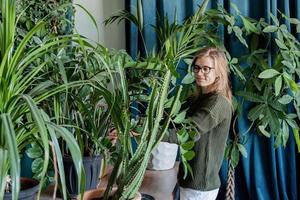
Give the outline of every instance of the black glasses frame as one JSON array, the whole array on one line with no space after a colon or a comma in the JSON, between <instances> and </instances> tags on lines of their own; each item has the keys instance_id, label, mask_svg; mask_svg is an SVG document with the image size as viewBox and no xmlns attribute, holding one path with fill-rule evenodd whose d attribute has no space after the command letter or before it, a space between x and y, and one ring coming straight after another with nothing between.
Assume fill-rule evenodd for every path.
<instances>
[{"instance_id":1,"label":"black glasses frame","mask_svg":"<svg viewBox=\"0 0 300 200\"><path fill-rule=\"evenodd\" d=\"M192 71L195 73L197 73L201 70L202 73L205 74L209 74L210 73L212 69L215 69L213 67L205 66L201 66L194 64L196 65L192 65Z\"/></svg>"}]
</instances>

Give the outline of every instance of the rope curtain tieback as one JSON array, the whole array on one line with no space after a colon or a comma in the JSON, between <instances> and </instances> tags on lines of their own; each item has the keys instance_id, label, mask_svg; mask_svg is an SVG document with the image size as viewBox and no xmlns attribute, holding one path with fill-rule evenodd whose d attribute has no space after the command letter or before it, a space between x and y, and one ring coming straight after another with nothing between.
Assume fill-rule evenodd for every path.
<instances>
[{"instance_id":1,"label":"rope curtain tieback","mask_svg":"<svg viewBox=\"0 0 300 200\"><path fill-rule=\"evenodd\" d=\"M235 198L235 181L234 176L235 170L233 164L232 165L231 160L229 160L228 175L226 190L226 193L225 200L234 200Z\"/></svg>"}]
</instances>

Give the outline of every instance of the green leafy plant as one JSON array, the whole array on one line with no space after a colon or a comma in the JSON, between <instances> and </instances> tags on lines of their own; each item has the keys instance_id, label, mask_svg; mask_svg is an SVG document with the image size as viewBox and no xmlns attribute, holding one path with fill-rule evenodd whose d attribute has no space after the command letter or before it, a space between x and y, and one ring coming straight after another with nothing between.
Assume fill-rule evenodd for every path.
<instances>
[{"instance_id":1,"label":"green leafy plant","mask_svg":"<svg viewBox=\"0 0 300 200\"><path fill-rule=\"evenodd\" d=\"M102 91L108 104L111 109L111 116L115 126L119 133L120 149L119 148L117 163L115 163L113 171L109 181L109 185L106 194L105 198L108 198L108 194L111 189L113 183L116 181L118 189L113 197L117 199L129 199L134 197L141 184L150 156L151 151L162 138L168 126L170 120L166 121L162 128L160 128L160 122L163 117L164 104L167 98L169 85L171 77L171 72L167 69L162 86L157 84L157 80L153 80L152 85L152 90L149 98L147 110L147 116L145 119L143 126L143 130L140 143L137 150L133 153L131 145L130 127L131 123L129 109L129 102L127 84L123 66L121 62L117 67L117 76L121 82L120 87L115 89L114 94L109 93L105 88L100 86L98 87L99 91ZM170 115L173 116L175 113L174 100ZM180 96L180 89L176 96Z\"/></svg>"},{"instance_id":2,"label":"green leafy plant","mask_svg":"<svg viewBox=\"0 0 300 200\"><path fill-rule=\"evenodd\" d=\"M196 14L182 25L174 26L177 29L170 35L166 35L170 32L161 31L161 50L157 53L146 54L146 57L134 62L121 62L116 66L117 78L121 83L116 89L113 94L101 87L98 88L103 94L107 102L115 102L108 104L111 109L111 114L112 120L119 134L120 148L117 161L114 166L105 195L106 200L114 182L117 183L118 188L114 196L115 199L129 199L135 196L141 184L151 152L161 140L168 129L170 123L188 124L188 120L185 120L185 111L180 111L181 105L187 96L181 96L183 85L175 86L176 78L180 77L176 71L180 61L186 58L192 58L193 54L200 48L196 42L198 30L198 22L202 20L203 14L208 1L205 1ZM129 83L125 77L132 70L154 70L155 73L151 73L148 85L150 92L143 94L143 101L146 101L146 109L145 114L142 118L142 124L140 128L140 138L137 150L134 153L131 146L131 141L130 132L132 128L131 121L131 117L129 112L132 88L129 87ZM179 132L179 139L182 144L182 153L185 165L189 166L187 161L191 160L194 156L193 147L193 141L187 142L195 133L188 133L188 129L182 128ZM131 14L125 11L122 11L106 21L111 22L124 19L129 19L138 25L139 30L143 28L142 24L143 18L141 3L142 2L138 1L138 12L137 16ZM184 83L188 84L190 77L185 79ZM186 171L191 171L189 167L185 167ZM164 29L158 27L157 31ZM165 26L169 26L166 20ZM124 72L127 68L127 73ZM134 100L139 100L138 97Z\"/></svg>"},{"instance_id":3,"label":"green leafy plant","mask_svg":"<svg viewBox=\"0 0 300 200\"><path fill-rule=\"evenodd\" d=\"M45 20L45 26L38 31L27 45L38 45L47 38L52 35L63 35L72 34L74 27L74 14L75 10L72 5L72 0L60 0L48 1L45 5L45 1L39 0L16 0L16 13L19 19L18 21L16 35L16 42L20 42L27 32L31 30L35 25L35 24L41 20Z\"/></svg>"},{"instance_id":4,"label":"green leafy plant","mask_svg":"<svg viewBox=\"0 0 300 200\"><path fill-rule=\"evenodd\" d=\"M39 28L26 44L25 51L31 48L44 43L52 37L56 37L65 35L73 33L74 22L73 17L74 10L71 1L50 1L46 5L44 1L40 1L24 0L26 1L16 0L16 14L18 19L18 23L16 24L16 28L15 45L18 45L26 35L35 25L37 23L42 20L45 22L43 26ZM27 156L33 159L32 164L32 168L33 178L40 180L42 172L42 167L44 162L43 155L40 153L41 149L39 145L34 142L33 141L26 151ZM36 66L40 65L42 61L49 60L49 61L44 68L45 69L52 64L51 61L57 60L56 56L56 49L49 49L49 51L42 56L35 60L31 65ZM49 182L53 182L54 175L53 170L54 172L53 165L50 165L45 178L44 185L46 186ZM59 66L56 62L54 65ZM50 68L53 69L54 67Z\"/></svg>"},{"instance_id":5,"label":"green leafy plant","mask_svg":"<svg viewBox=\"0 0 300 200\"><path fill-rule=\"evenodd\" d=\"M273 24L268 24L263 18L258 21L241 15L237 7L233 4L231 5L236 11L236 15L229 14L223 7L207 11L208 15L212 17L213 22L218 22L227 25L227 30L228 34L234 34L245 47L245 54L238 58L233 59L228 64L243 65L242 70L239 66L239 71L236 75L240 74L239 91L234 93L239 97L235 99L238 114L243 114L242 108L245 100L252 102L248 115L251 124L248 130L244 133L235 134L234 140L229 140L226 152L226 157L230 159L234 167L238 164L239 158L239 152L246 157L247 153L243 146L247 141L247 134L251 129L255 129L259 133L267 137L275 136L275 148L281 145L286 146L287 141L292 131L299 150L300 152L299 128L298 124L299 120L299 83L296 82L299 80L299 42L291 33L288 29L286 24L279 24L280 19L270 14ZM299 20L289 18L280 12L281 18L294 25L299 33ZM239 20L242 22L240 25Z\"/></svg>"},{"instance_id":6,"label":"green leafy plant","mask_svg":"<svg viewBox=\"0 0 300 200\"><path fill-rule=\"evenodd\" d=\"M159 71L165 62L176 60L174 68L170 68L173 76L171 80L172 87L171 91L177 91L177 86L181 85L183 89L177 109L180 110L181 106L186 100L195 90L193 86L194 78L186 64L190 66L195 52L197 52L202 46L218 46L224 49L226 53L229 65L231 70L240 80L245 81L246 79L238 62L238 58L232 58L223 45L223 42L221 38L217 33L221 23L228 27L228 32L234 34L242 43L247 45L245 40L242 35L243 31L235 24L236 22L235 18L231 16L221 7L217 10L212 9L204 12L208 1L205 1L196 14L192 17L188 19L183 23L179 24L176 18L176 13L172 24L169 19L166 17L160 20L160 24L153 27L159 39L160 50L154 53L150 53L146 51L147 58L138 63L135 67L139 68L146 65L148 69L154 69ZM184 165L185 172L189 171L192 174L188 161L192 159L194 155L192 151L194 143L190 140L195 134L193 127L186 118L184 110L171 120L171 124L180 124L183 128L177 130L181 153L181 159ZM142 32L144 27L143 24L141 2L138 2L136 15L128 12L129 11L122 11L114 15L105 22L108 23L127 19L131 22L136 25L139 31L139 35L142 39L144 41ZM176 70L185 68L187 73L185 77L181 77ZM154 65L151 65L151 61L152 61L158 58L161 61ZM171 105L172 99L173 101L172 95L169 95L167 105ZM159 72L152 76L159 76ZM243 21L248 22L246 18ZM181 78L181 82L177 80Z\"/></svg>"},{"instance_id":7,"label":"green leafy plant","mask_svg":"<svg viewBox=\"0 0 300 200\"><path fill-rule=\"evenodd\" d=\"M56 85L48 81L40 82L44 74L42 72L49 60L44 60L35 66L37 59L44 56L50 50L61 48L68 47L72 41L78 43L79 37L72 35L55 38L51 38L39 45L33 45L30 49L26 49L27 44L36 33L45 26L45 22L41 21L36 24L24 37L17 46L16 43L16 0L9 1L0 1L1 8L0 39L0 54L1 58L0 71L0 89L1 101L0 110L1 114L0 133L0 158L1 162L0 173L0 199L3 198L7 175L9 174L12 179L12 186L11 191L14 199L18 199L20 188L20 159L19 155L29 143L36 142L42 149L43 157L44 161L42 166L41 179L41 183L43 183L51 158L51 154L56 157L62 185L64 198L66 198L65 184L61 150L58 144L58 138L62 138L67 144L75 163L75 167L78 174L79 185L78 188L82 193L84 178L82 168L82 162L80 150L72 134L66 129L52 122L47 114L42 109L41 103L53 95L63 90L67 87L73 87L84 84L79 81L61 85ZM43 184L40 184L39 195Z\"/></svg>"},{"instance_id":8,"label":"green leafy plant","mask_svg":"<svg viewBox=\"0 0 300 200\"><path fill-rule=\"evenodd\" d=\"M237 94L254 103L255 105L249 112L248 116L251 121L255 121L256 126L259 132L268 137L272 135L275 137L275 147L281 145L286 146L290 131L289 127L293 130L296 141L298 145L298 151L300 151L299 134L299 128L297 124L297 120L300 120L299 109L299 93L300 85L295 81L299 79L300 74L298 69L299 59L300 42L288 31L286 24L279 24L279 20L271 14L271 17L275 25L270 25L266 23L262 23L262 30L261 34L266 33L265 37L269 37L273 44L277 47L273 55L274 59L273 63L268 62L267 58L268 58L266 51L253 50L247 58L249 62L249 67L252 71L245 69L245 73L248 78L245 90ZM289 111L289 105L293 106L294 111ZM253 56L259 55L258 59L255 62ZM271 32L275 34L274 38L269 35ZM291 20L283 15L287 20ZM268 45L263 48L267 49Z\"/></svg>"},{"instance_id":9,"label":"green leafy plant","mask_svg":"<svg viewBox=\"0 0 300 200\"><path fill-rule=\"evenodd\" d=\"M94 156L99 155L109 148L111 143L104 137L110 125L109 111L104 100L102 95L91 85L87 84L83 84L79 86L67 88L65 90L58 93L51 99L47 103L47 110L55 119L58 123L62 124L73 133L79 145L83 156ZM57 55L53 56L55 58L47 70L51 80L57 84L66 84L77 80L88 81L95 79L105 85L107 85L109 81L109 75L98 56L111 56L105 48L99 45L98 46L83 50L80 45L74 45L67 51L58 51ZM70 152L64 151L64 155L68 156ZM65 145L62 141L62 147ZM52 66L59 66L57 67L50 67Z\"/></svg>"}]
</instances>

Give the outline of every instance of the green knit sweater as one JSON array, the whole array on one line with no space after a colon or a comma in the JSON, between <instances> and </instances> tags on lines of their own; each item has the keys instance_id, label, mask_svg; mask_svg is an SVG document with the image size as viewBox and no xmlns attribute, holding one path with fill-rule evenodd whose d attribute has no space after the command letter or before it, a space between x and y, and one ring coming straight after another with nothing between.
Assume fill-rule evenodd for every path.
<instances>
[{"instance_id":1,"label":"green knit sweater","mask_svg":"<svg viewBox=\"0 0 300 200\"><path fill-rule=\"evenodd\" d=\"M194 179L192 178L190 174L183 180L184 174L182 163L180 164L178 176L178 182L180 187L189 188L202 191L207 191L219 188L220 184L219 172L224 156L224 152L232 115L232 109L230 104L223 95L210 93L201 96L195 101L190 103L188 111L188 116L190 116L197 126L198 133L200 137L197 137L194 147L195 155L194 159L189 162L192 168ZM163 141L174 143L178 143L177 135L174 131L164 138Z\"/></svg>"}]
</instances>

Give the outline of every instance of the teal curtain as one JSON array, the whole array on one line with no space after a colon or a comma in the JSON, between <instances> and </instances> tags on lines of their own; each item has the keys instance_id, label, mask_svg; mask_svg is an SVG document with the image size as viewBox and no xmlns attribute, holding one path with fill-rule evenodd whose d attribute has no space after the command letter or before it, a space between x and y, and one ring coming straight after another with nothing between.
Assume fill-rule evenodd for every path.
<instances>
[{"instance_id":1,"label":"teal curtain","mask_svg":"<svg viewBox=\"0 0 300 200\"><path fill-rule=\"evenodd\" d=\"M281 147L274 150L274 138L269 139L258 135L254 132L250 132L248 141L246 145L248 158L240 157L240 162L235 171L236 189L236 199L248 200L246 199L273 200L286 199L293 200L300 199L300 156L296 152L296 148L292 134L285 149ZM161 16L167 15L170 19L174 19L175 9L177 14L177 20L183 20L188 16L192 15L203 0L143 0L144 16L144 22L147 26L144 30L146 48L150 50L153 48L159 48L157 45L157 38L150 24L156 25L159 22L157 18L157 13ZM270 18L269 13L276 15L278 9L293 18L300 18L300 0L211 0L209 4L209 8L215 8L219 5L224 6L231 14L235 11L230 7L231 3L235 3L243 15L257 19L264 18L270 23ZM145 53L142 42L138 36L136 28L131 23L126 23L126 48L134 58L138 52ZM221 29L220 34L224 39L227 50L234 56L238 56L243 54L244 50L240 43L234 38L229 36ZM227 176L227 162L224 161L220 174L222 181L222 185L217 199L224 199ZM247 111L246 114L238 119L238 126L241 133L248 129L249 125L247 118ZM133 11L136 4L136 0L126 0L126 9ZM270 48L270 61L272 58L272 48ZM250 104L244 107L245 111L249 108ZM233 88L238 87L233 84Z\"/></svg>"}]
</instances>

